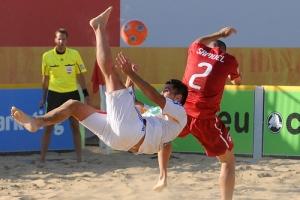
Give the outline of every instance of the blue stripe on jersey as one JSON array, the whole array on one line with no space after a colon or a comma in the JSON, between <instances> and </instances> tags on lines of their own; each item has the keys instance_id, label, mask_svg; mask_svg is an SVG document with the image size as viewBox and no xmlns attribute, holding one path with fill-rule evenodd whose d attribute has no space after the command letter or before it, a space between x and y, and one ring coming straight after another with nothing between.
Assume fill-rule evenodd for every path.
<instances>
[{"instance_id":1,"label":"blue stripe on jersey","mask_svg":"<svg viewBox=\"0 0 300 200\"><path fill-rule=\"evenodd\" d=\"M139 120L142 122L144 126L143 125L142 131L146 130L145 129L145 126L144 119L139 111L136 107L135 105L134 107L138 115ZM135 101L136 97L135 99L135 95L134 91L130 91L129 89L129 93L133 98L134 103Z\"/></svg>"}]
</instances>

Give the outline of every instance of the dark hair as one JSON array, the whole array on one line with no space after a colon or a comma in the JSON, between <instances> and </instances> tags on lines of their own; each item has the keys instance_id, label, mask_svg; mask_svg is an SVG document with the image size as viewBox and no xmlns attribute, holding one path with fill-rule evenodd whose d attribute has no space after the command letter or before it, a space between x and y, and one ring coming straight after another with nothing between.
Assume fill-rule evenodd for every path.
<instances>
[{"instance_id":1,"label":"dark hair","mask_svg":"<svg viewBox=\"0 0 300 200\"><path fill-rule=\"evenodd\" d=\"M216 42L216 46L220 48L223 48L226 52L226 45L223 41L219 40L214 41Z\"/></svg>"},{"instance_id":2,"label":"dark hair","mask_svg":"<svg viewBox=\"0 0 300 200\"><path fill-rule=\"evenodd\" d=\"M186 85L179 80L175 79L171 79L169 80L164 84L168 84L172 85L173 89L175 89L176 93L177 94L181 94L182 96L181 102L179 102L183 105L184 105L188 94L188 89Z\"/></svg>"},{"instance_id":3,"label":"dark hair","mask_svg":"<svg viewBox=\"0 0 300 200\"><path fill-rule=\"evenodd\" d=\"M68 33L66 29L64 28L60 28L55 32L55 36L57 33L65 34L66 36L67 37L68 37Z\"/></svg>"}]
</instances>

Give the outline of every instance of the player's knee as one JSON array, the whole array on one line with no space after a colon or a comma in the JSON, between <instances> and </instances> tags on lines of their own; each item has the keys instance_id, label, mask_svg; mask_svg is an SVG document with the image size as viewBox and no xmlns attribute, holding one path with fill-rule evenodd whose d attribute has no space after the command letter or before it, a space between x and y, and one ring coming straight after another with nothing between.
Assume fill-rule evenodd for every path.
<instances>
[{"instance_id":1,"label":"player's knee","mask_svg":"<svg viewBox=\"0 0 300 200\"><path fill-rule=\"evenodd\" d=\"M69 106L73 106L79 102L80 101L76 100L71 99L66 102Z\"/></svg>"},{"instance_id":2,"label":"player's knee","mask_svg":"<svg viewBox=\"0 0 300 200\"><path fill-rule=\"evenodd\" d=\"M71 110L75 110L79 107L78 106L81 102L77 100L70 99L69 101L68 99L68 101L64 103L64 107L65 106Z\"/></svg>"},{"instance_id":3,"label":"player's knee","mask_svg":"<svg viewBox=\"0 0 300 200\"><path fill-rule=\"evenodd\" d=\"M223 155L217 156L218 160L222 163L225 163L230 165L234 165L235 163L235 157L233 151L226 150L226 151Z\"/></svg>"}]
</instances>

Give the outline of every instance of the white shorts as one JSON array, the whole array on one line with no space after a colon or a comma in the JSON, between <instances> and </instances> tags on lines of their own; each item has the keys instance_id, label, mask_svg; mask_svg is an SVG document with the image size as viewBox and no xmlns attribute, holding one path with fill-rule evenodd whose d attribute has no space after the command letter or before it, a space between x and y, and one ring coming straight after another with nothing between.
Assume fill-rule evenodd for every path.
<instances>
[{"instance_id":1,"label":"white shorts","mask_svg":"<svg viewBox=\"0 0 300 200\"><path fill-rule=\"evenodd\" d=\"M140 114L136 109L134 103L134 99L133 95L129 89L123 89L107 93L106 94L107 114L95 113L89 116L85 119L79 122L89 129L102 140L108 145L115 149L119 150L128 151L132 147L137 144L140 140L145 134L145 129L142 116Z\"/></svg>"}]
</instances>

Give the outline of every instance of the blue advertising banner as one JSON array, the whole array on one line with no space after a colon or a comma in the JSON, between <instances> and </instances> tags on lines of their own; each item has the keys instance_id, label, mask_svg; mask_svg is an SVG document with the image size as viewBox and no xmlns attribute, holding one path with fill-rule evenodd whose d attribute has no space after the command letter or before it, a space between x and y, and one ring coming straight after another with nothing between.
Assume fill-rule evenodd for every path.
<instances>
[{"instance_id":1,"label":"blue advertising banner","mask_svg":"<svg viewBox=\"0 0 300 200\"><path fill-rule=\"evenodd\" d=\"M16 123L12 119L10 115L10 109L13 105L23 110L27 113L31 115L35 116L43 114L43 111L38 109L38 104L41 98L41 89L0 89L0 152L19 152L38 151L40 150L41 140L43 129L42 128L35 133L31 133L27 131L21 126ZM68 120L60 124L55 125L49 146L49 150L74 150L72 135L70 129Z\"/></svg>"}]
</instances>

